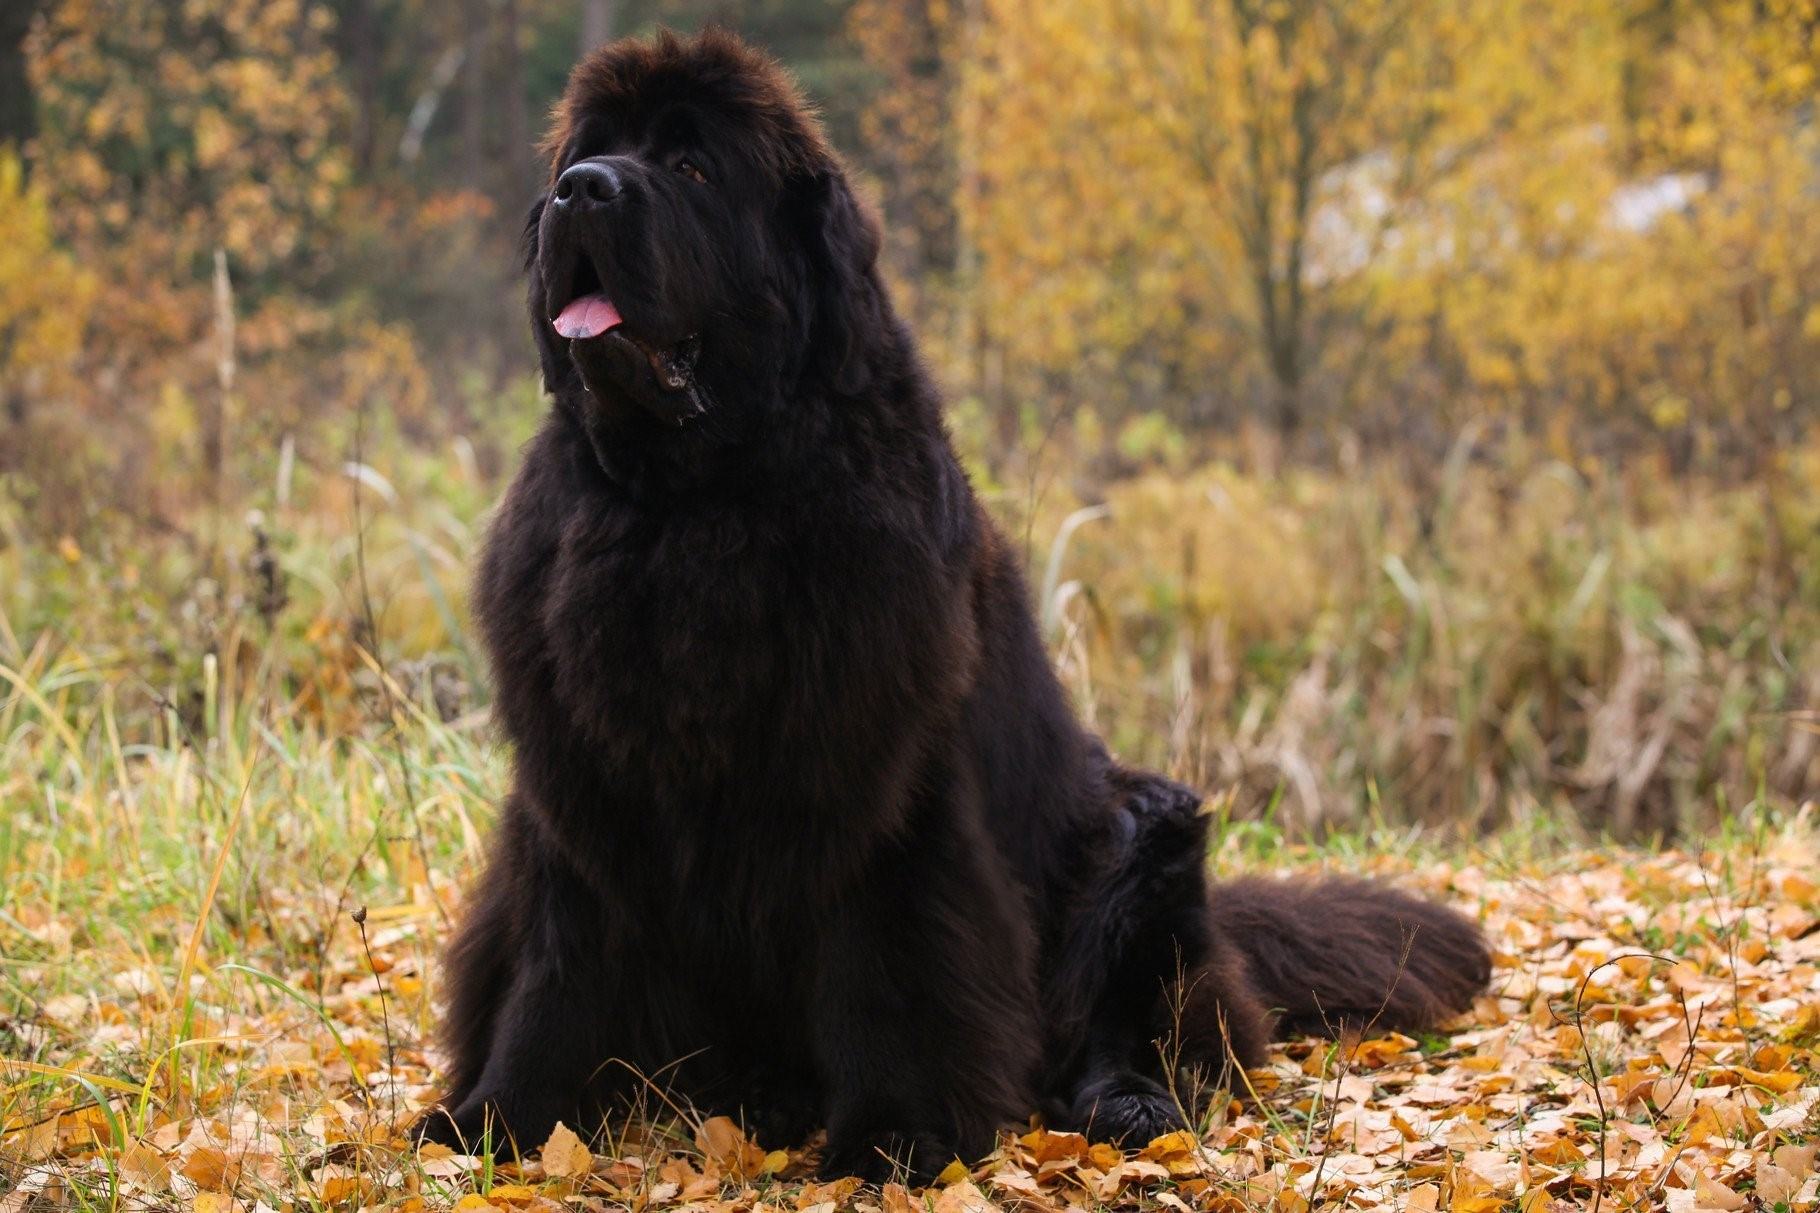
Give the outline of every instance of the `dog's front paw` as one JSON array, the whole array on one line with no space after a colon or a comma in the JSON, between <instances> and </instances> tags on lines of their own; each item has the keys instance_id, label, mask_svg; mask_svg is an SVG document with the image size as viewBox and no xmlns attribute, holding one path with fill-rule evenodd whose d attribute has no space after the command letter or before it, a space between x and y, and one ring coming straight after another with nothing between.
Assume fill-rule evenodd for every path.
<instances>
[{"instance_id":1,"label":"dog's front paw","mask_svg":"<svg viewBox=\"0 0 1820 1213\"><path fill-rule=\"evenodd\" d=\"M411 1128L412 1135L419 1144L430 1143L442 1145L462 1154L525 1154L537 1150L548 1137L559 1118L553 1110L522 1106L516 1102L476 1095L469 1097L452 1110L442 1106L431 1108Z\"/></svg>"},{"instance_id":2,"label":"dog's front paw","mask_svg":"<svg viewBox=\"0 0 1820 1213\"><path fill-rule=\"evenodd\" d=\"M1108 1142L1130 1148L1140 1148L1157 1137L1186 1127L1186 1117L1177 1102L1161 1084L1140 1074L1130 1073L1108 1076L1088 1084L1076 1095L1070 1120L1091 1140Z\"/></svg>"},{"instance_id":3,"label":"dog's front paw","mask_svg":"<svg viewBox=\"0 0 1820 1213\"><path fill-rule=\"evenodd\" d=\"M958 1155L956 1148L933 1134L888 1131L830 1140L819 1169L824 1180L855 1175L867 1183L905 1182L915 1187L931 1183Z\"/></svg>"},{"instance_id":4,"label":"dog's front paw","mask_svg":"<svg viewBox=\"0 0 1820 1213\"><path fill-rule=\"evenodd\" d=\"M777 1088L764 1090L751 1096L746 1115L750 1134L755 1141L767 1149L788 1149L802 1144L821 1124L821 1107L812 1092Z\"/></svg>"}]
</instances>

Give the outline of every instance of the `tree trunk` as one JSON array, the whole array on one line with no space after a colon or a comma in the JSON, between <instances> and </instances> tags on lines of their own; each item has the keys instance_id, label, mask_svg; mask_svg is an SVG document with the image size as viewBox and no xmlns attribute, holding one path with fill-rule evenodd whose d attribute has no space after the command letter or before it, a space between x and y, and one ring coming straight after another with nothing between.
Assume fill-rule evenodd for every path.
<instances>
[{"instance_id":1,"label":"tree trunk","mask_svg":"<svg viewBox=\"0 0 1820 1213\"><path fill-rule=\"evenodd\" d=\"M9 0L0 6L0 143L22 147L36 132L34 100L27 75L24 42L35 15L42 5L42 0Z\"/></svg>"},{"instance_id":2,"label":"tree trunk","mask_svg":"<svg viewBox=\"0 0 1820 1213\"><path fill-rule=\"evenodd\" d=\"M618 5L617 0L583 0L578 51L579 55L584 57L593 50L614 37Z\"/></svg>"},{"instance_id":3,"label":"tree trunk","mask_svg":"<svg viewBox=\"0 0 1820 1213\"><path fill-rule=\"evenodd\" d=\"M355 113L352 146L356 172L363 179L370 175L375 164L380 116L380 32L374 0L349 0L344 21L342 41L343 51L351 70Z\"/></svg>"},{"instance_id":4,"label":"tree trunk","mask_svg":"<svg viewBox=\"0 0 1820 1213\"><path fill-rule=\"evenodd\" d=\"M486 192L486 146L487 56L489 6L485 0L463 0L463 34L465 53L462 69L462 92L460 122L462 141L463 185L470 190Z\"/></svg>"},{"instance_id":5,"label":"tree trunk","mask_svg":"<svg viewBox=\"0 0 1820 1213\"><path fill-rule=\"evenodd\" d=\"M528 116L523 54L520 42L520 0L503 0L501 7L501 102L504 112L505 151L501 159L501 198L515 207L529 193L536 178L536 160Z\"/></svg>"}]
</instances>

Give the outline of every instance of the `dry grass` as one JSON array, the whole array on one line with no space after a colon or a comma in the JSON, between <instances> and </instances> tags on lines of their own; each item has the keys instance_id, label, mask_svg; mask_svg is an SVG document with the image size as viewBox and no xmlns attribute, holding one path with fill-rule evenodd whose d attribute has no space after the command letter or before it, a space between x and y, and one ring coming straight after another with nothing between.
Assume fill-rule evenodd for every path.
<instances>
[{"instance_id":1,"label":"dry grass","mask_svg":"<svg viewBox=\"0 0 1820 1213\"><path fill-rule=\"evenodd\" d=\"M1057 657L1083 709L1122 751L1220 789L1221 866L1389 867L1484 912L1503 949L1499 987L1452 1040L1377 1043L1354 1056L1293 1044L1255 1079L1263 1103L1219 1112L1200 1135L1121 1160L1064 1137L1029 1137L930 1198L941 1213L1004 1205L1299 1209L1314 1204L1545 1208L1603 1192L1609 1209L1775 1188L1810 1164L1816 973L1814 830L1793 812L1816 780L1813 672L1820 662L1819 456L1795 451L1776 490L1600 479L1553 464L1455 462L1428 485L1380 469L1264 480L1215 464L1064 484L979 477L1015 534L1027 534ZM523 410L506 412L499 434L431 452L380 436L365 472L320 455L261 460L234 508L157 531L107 520L64 536L0 505L0 1183L0 1213L48 1207L305 1209L442 1206L479 1192L520 1208L546 1199L621 1208L868 1206L908 1213L908 1197L809 1185L804 1156L760 1153L686 1118L594 1144L587 1178L411 1154L396 1134L431 1091L435 953L487 826L505 762L487 735L482 675L464 625L466 569ZM1686 856L1596 849L1598 835L1635 828L1700 839ZM1680 1046L1660 1010L1685 994L1710 1012ZM1595 1185L1588 1132L1605 1127L1608 1182ZM1675 957L1663 965L1601 962L1637 948ZM1693 1057L1679 1092L1644 1085Z\"/></svg>"},{"instance_id":2,"label":"dry grass","mask_svg":"<svg viewBox=\"0 0 1820 1213\"><path fill-rule=\"evenodd\" d=\"M1178 452L1116 475L1100 472L1065 430L1026 445L1036 456L975 462L983 491L1025 547L1056 655L1082 709L1124 754L1211 788L1237 788L1234 811L1304 833L1371 820L1430 823L1470 834L1542 813L1583 824L1588 837L1677 837L1754 803L1790 810L1820 784L1820 446L1791 450L1764 480L1737 486L1668 477L1644 463L1617 474L1462 444L1439 470L1380 465L1263 477L1215 460L1185 467ZM479 531L537 403L528 393L497 412L488 431L430 450L378 433L359 479L321 447L286 460L249 451L232 506L155 529L105 518L71 534L38 531L0 495L0 658L21 665L32 654L133 670L119 691L125 736L138 740L165 700L195 730L208 691L204 655L242 699L262 694L342 730L370 718L376 677L361 651L376 648L411 697L424 689L445 716L484 711L484 676L466 627L465 585ZM373 624L360 597L353 520L361 515Z\"/></svg>"},{"instance_id":3,"label":"dry grass","mask_svg":"<svg viewBox=\"0 0 1820 1213\"><path fill-rule=\"evenodd\" d=\"M1036 546L1061 661L1080 701L1121 751L1210 787L1237 787L1240 815L1274 814L1288 829L1311 830L1370 819L1429 822L1472 833L1543 813L1583 823L1589 837L1675 836L1700 831L1725 809L1759 801L1790 809L1820 785L1820 497L1820 450L1797 454L1780 489L1655 480L1645 469L1611 480L1554 462L1505 467L1459 459L1426 485L1393 468L1361 468L1348 477L1293 471L1268 481L1216 464L1186 471L1152 471L1092 491L1101 506L1059 553ZM1055 492L1037 509L1034 535L1054 535L1084 495Z\"/></svg>"},{"instance_id":4,"label":"dry grass","mask_svg":"<svg viewBox=\"0 0 1820 1213\"><path fill-rule=\"evenodd\" d=\"M921 1199L811 1182L812 1154L751 1146L727 1125L652 1101L653 1116L589 1146L482 1158L413 1153L399 1133L432 1094L436 953L502 778L472 719L448 724L399 696L399 716L341 737L269 700L217 696L198 735L168 716L164 738L129 744L117 708L124 676L67 657L11 666L0 724L0 1120L0 1208L271 1210L390 1208L813 1209L906 1212ZM1735 1208L1754 1189L1798 1208L1812 1205L1820 996L1820 891L1813 821L1734 820L1704 854L1564 851L1560 837L1538 829L1439 854L1411 833L1339 834L1314 851L1255 823L1229 827L1215 862L1221 868L1322 865L1395 874L1483 914L1500 952L1496 986L1450 1038L1369 1040L1354 1050L1292 1042L1249 1079L1258 1103L1218 1104L1193 1130L1124 1156L1065 1135L1024 1134L969 1174L956 1167L926 1200L939 1213L1018 1207L1219 1209L1580 1207L1597 1192L1611 1208Z\"/></svg>"}]
</instances>

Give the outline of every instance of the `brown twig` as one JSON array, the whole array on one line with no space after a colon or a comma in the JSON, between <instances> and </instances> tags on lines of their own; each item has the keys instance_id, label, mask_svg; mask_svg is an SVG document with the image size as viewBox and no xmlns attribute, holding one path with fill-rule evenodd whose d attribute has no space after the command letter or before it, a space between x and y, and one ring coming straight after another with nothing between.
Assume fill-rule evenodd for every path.
<instances>
[{"instance_id":1,"label":"brown twig","mask_svg":"<svg viewBox=\"0 0 1820 1213\"><path fill-rule=\"evenodd\" d=\"M373 661L379 669L378 680L386 714L389 738L400 775L404 803L414 842L427 882L431 872L430 856L418 814L414 783L400 733L400 718L390 679L386 676L376 614L371 597L365 552L362 477L357 470L353 477L353 504L355 527L355 564L365 638ZM364 469L364 438L367 403L364 396L357 411L353 455L356 469ZM431 889L431 900L445 928L450 925L448 912Z\"/></svg>"},{"instance_id":2,"label":"brown twig","mask_svg":"<svg viewBox=\"0 0 1820 1213\"><path fill-rule=\"evenodd\" d=\"M358 929L370 970L375 978L382 1014L382 1024L385 1038L391 1114L389 1124L391 1131L396 1132L398 1120L397 1088L398 1084L394 1041L389 1018L389 1008L383 981L374 959L366 927L367 911L364 905L355 909L350 916Z\"/></svg>"},{"instance_id":3,"label":"brown twig","mask_svg":"<svg viewBox=\"0 0 1820 1213\"><path fill-rule=\"evenodd\" d=\"M1571 1020L1563 1019L1549 1005L1548 1012L1555 1021L1573 1026L1578 1034L1598 1114L1599 1176L1590 1213L1598 1213L1601 1206L1609 1171L1606 1151L1609 1114L1600 1085L1601 1080L1584 1025L1583 1005L1586 992L1594 976L1603 969L1626 959L1641 957L1672 967L1677 959L1650 952L1627 952L1611 957L1590 969L1584 974L1575 994ZM1690 1058L1695 1044L1690 1033L1689 1050Z\"/></svg>"}]
</instances>

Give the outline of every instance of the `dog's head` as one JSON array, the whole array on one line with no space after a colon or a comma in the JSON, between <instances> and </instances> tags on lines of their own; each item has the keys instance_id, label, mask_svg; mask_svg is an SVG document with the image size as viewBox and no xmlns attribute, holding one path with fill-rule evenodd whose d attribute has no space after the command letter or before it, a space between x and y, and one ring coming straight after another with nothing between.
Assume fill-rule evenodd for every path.
<instances>
[{"instance_id":1,"label":"dog's head","mask_svg":"<svg viewBox=\"0 0 1820 1213\"><path fill-rule=\"evenodd\" d=\"M528 224L531 312L547 385L560 401L624 434L656 434L717 410L760 411L803 389L852 394L865 386L865 336L880 323L876 224L857 204L810 108L778 64L723 31L710 30L697 36L621 40L593 54L574 69L547 142L551 176Z\"/></svg>"}]
</instances>

